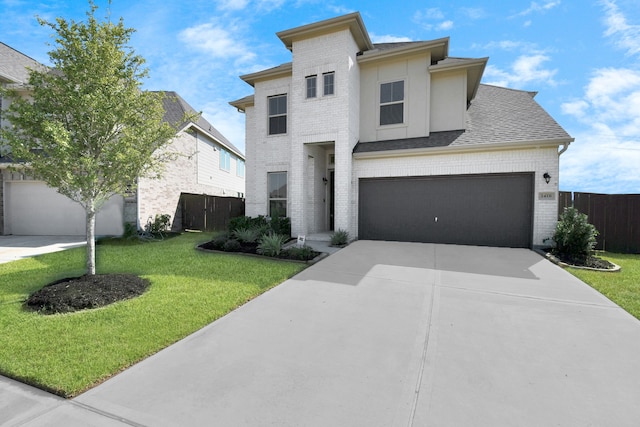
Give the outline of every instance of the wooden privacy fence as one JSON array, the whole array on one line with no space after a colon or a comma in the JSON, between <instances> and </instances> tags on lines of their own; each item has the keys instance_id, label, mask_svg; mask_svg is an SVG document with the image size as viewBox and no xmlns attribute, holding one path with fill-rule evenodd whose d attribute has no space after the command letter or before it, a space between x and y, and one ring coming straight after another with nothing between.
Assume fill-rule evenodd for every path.
<instances>
[{"instance_id":1,"label":"wooden privacy fence","mask_svg":"<svg viewBox=\"0 0 640 427\"><path fill-rule=\"evenodd\" d=\"M226 229L230 219L239 216L244 216L245 212L245 200L240 198L211 196L205 195L190 194L182 193L180 199L180 204L182 211L182 228L186 229L206 231L221 231Z\"/></svg>"},{"instance_id":2,"label":"wooden privacy fence","mask_svg":"<svg viewBox=\"0 0 640 427\"><path fill-rule=\"evenodd\" d=\"M573 206L580 212L587 215L589 223L593 224L599 233L596 249L619 253L640 253L640 194L615 195L573 192L559 192L559 214L566 207Z\"/></svg>"}]
</instances>

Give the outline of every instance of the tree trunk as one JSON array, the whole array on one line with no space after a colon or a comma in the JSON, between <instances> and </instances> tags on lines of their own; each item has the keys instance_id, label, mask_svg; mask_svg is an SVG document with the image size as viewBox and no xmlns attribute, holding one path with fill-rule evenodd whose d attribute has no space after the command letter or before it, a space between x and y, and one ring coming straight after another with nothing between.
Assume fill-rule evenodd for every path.
<instances>
[{"instance_id":1,"label":"tree trunk","mask_svg":"<svg viewBox=\"0 0 640 427\"><path fill-rule=\"evenodd\" d=\"M95 258L95 220L96 212L95 208L92 206L86 209L86 225L87 253L87 257L86 264L87 268L86 275L96 275Z\"/></svg>"}]
</instances>

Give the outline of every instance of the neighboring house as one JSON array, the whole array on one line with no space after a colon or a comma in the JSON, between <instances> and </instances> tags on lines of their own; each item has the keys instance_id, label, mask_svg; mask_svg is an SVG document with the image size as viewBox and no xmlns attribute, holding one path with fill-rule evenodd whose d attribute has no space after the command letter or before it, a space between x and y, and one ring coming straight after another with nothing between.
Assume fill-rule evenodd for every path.
<instances>
[{"instance_id":1,"label":"neighboring house","mask_svg":"<svg viewBox=\"0 0 640 427\"><path fill-rule=\"evenodd\" d=\"M353 238L520 247L542 246L552 236L557 219L559 156L573 140L534 100L534 93L479 84L488 58L473 59L449 57L449 38L418 42L372 44L359 12L276 33L292 54L293 62L240 77L254 88L254 94L230 103L246 114L246 145L247 167L246 215L285 215L291 218L293 235L306 235L340 229L348 231Z\"/></svg>"},{"instance_id":2,"label":"neighboring house","mask_svg":"<svg viewBox=\"0 0 640 427\"><path fill-rule=\"evenodd\" d=\"M177 154L176 160L167 163L161 179L139 178L136 191L126 197L114 196L103 207L96 218L96 235L121 235L124 229L124 223L130 223L142 228L157 215L170 214L174 230L181 228L180 194L187 193L231 197L243 197L245 192L244 155L207 121L201 117L195 122L182 122L186 112L195 113L194 109L175 92L165 92L164 106L165 110L164 120L176 127L176 136L166 149ZM6 152L0 151L0 234L31 235L85 235L85 213L81 206L29 175L28 171L8 169L11 161ZM0 80L2 84L23 90L28 97L28 68L43 67L40 63L0 42ZM0 99L3 108L7 108L7 100ZM10 125L5 119L0 125Z\"/></svg>"}]
</instances>

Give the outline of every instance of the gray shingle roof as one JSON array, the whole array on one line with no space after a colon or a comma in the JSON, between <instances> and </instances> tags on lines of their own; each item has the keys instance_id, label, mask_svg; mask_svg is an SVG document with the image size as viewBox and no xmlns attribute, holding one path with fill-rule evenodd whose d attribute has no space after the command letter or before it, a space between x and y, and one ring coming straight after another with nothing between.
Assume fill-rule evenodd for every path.
<instances>
[{"instance_id":1,"label":"gray shingle roof","mask_svg":"<svg viewBox=\"0 0 640 427\"><path fill-rule=\"evenodd\" d=\"M164 110L165 108L164 120L181 131L191 123L183 121L185 114L197 114L198 112L194 109L177 93L173 91L165 91L165 96L163 100ZM200 114L195 124L205 132L212 138L216 140L228 148L235 153L243 157L243 153L235 146Z\"/></svg>"},{"instance_id":2,"label":"gray shingle roof","mask_svg":"<svg viewBox=\"0 0 640 427\"><path fill-rule=\"evenodd\" d=\"M29 69L47 69L42 64L5 44L0 41L0 81L5 81L11 83L24 84L28 81L29 75Z\"/></svg>"},{"instance_id":3,"label":"gray shingle roof","mask_svg":"<svg viewBox=\"0 0 640 427\"><path fill-rule=\"evenodd\" d=\"M394 150L446 147L487 147L493 144L512 144L547 141L560 143L573 141L571 136L533 99L535 93L481 84L476 95L466 113L466 129L442 132L433 132L427 137L371 142L359 142L354 148L353 153L365 153Z\"/></svg>"}]
</instances>

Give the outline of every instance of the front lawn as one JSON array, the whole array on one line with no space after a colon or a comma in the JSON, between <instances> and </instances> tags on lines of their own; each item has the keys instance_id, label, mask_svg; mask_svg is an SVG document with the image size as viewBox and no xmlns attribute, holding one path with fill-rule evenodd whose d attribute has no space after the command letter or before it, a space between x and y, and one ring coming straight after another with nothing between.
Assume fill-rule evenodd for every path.
<instances>
[{"instance_id":1,"label":"front lawn","mask_svg":"<svg viewBox=\"0 0 640 427\"><path fill-rule=\"evenodd\" d=\"M602 272L568 268L568 271L580 279L594 288L637 318L640 319L640 255L628 254L601 253L597 256L621 266L621 272Z\"/></svg>"},{"instance_id":2,"label":"front lawn","mask_svg":"<svg viewBox=\"0 0 640 427\"><path fill-rule=\"evenodd\" d=\"M55 280L84 274L85 248L78 248L0 265L0 328L2 335L0 350L0 373L66 397L74 396L201 328L305 268L302 264L224 254L203 253L194 249L196 245L210 239L209 234L187 233L178 237L159 242L122 244L112 243L97 246L97 273L132 273L152 281L149 290L140 297L97 309L65 314L43 315L25 310L23 304L29 294Z\"/></svg>"}]
</instances>

